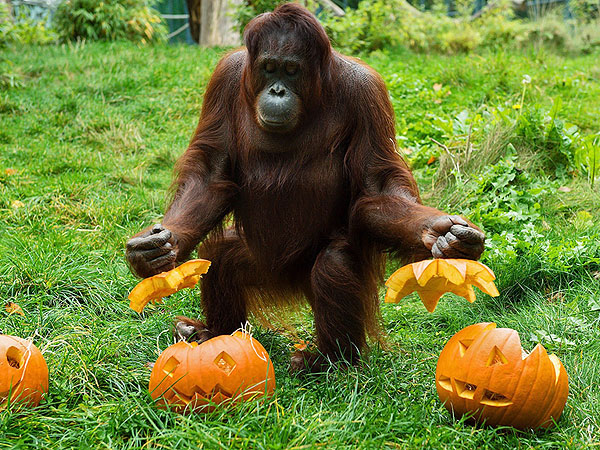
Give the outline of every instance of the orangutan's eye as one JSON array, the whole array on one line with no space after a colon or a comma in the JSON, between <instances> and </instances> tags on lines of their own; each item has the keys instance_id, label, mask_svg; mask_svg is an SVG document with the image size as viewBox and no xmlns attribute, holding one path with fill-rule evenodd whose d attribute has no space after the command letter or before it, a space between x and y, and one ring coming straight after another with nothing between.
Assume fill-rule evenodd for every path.
<instances>
[{"instance_id":1,"label":"orangutan's eye","mask_svg":"<svg viewBox=\"0 0 600 450\"><path fill-rule=\"evenodd\" d=\"M286 73L291 76L296 74L298 70L298 65L295 63L287 63L285 69Z\"/></svg>"},{"instance_id":2,"label":"orangutan's eye","mask_svg":"<svg viewBox=\"0 0 600 450\"><path fill-rule=\"evenodd\" d=\"M274 73L276 69L276 66L274 62L267 62L264 67L264 70L268 73Z\"/></svg>"}]
</instances>

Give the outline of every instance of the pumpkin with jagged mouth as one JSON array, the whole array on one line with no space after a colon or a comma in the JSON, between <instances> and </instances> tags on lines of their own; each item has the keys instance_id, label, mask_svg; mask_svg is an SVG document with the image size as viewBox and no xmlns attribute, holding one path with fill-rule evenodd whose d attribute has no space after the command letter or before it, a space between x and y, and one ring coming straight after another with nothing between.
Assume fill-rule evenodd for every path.
<instances>
[{"instance_id":1,"label":"pumpkin with jagged mouth","mask_svg":"<svg viewBox=\"0 0 600 450\"><path fill-rule=\"evenodd\" d=\"M259 342L245 332L238 331L231 335L218 336L200 344L181 341L169 347L160 355L153 368L149 385L152 398L161 406L169 405L173 409L179 412L189 412L193 411L208 412L220 403L234 403L253 398L273 395L275 387L275 378L273 366L267 352Z\"/></svg>"},{"instance_id":2,"label":"pumpkin with jagged mouth","mask_svg":"<svg viewBox=\"0 0 600 450\"><path fill-rule=\"evenodd\" d=\"M452 337L441 352L436 369L436 388L440 398L448 410L458 415L470 414L475 421L493 425L506 425L521 429L550 427L559 419L568 397L568 377L564 367L556 355L549 355L539 343L529 355L522 349L518 333L514 330L506 328L496 328L496 323L479 323L464 328Z\"/></svg>"}]
</instances>

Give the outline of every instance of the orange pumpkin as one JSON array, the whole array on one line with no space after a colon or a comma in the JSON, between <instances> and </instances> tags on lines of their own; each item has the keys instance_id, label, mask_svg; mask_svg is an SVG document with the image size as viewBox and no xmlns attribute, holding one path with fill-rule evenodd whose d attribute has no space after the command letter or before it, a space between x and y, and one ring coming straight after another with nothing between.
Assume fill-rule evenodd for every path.
<instances>
[{"instance_id":1,"label":"orange pumpkin","mask_svg":"<svg viewBox=\"0 0 600 450\"><path fill-rule=\"evenodd\" d=\"M507 425L522 429L552 426L559 418L565 405L568 394L568 376L562 364L555 354L548 355L544 347L538 344L528 356L522 349L518 333L514 330L506 328L496 328L496 323L479 323L464 328L452 337L441 352L436 369L436 386L438 394L448 410L460 415L471 413L476 421L492 425Z\"/></svg>"},{"instance_id":2,"label":"orange pumpkin","mask_svg":"<svg viewBox=\"0 0 600 450\"><path fill-rule=\"evenodd\" d=\"M0 410L5 409L10 404L16 403L20 405L37 406L48 389L49 380L47 365L40 351L33 343L17 337L6 335L0 335Z\"/></svg>"},{"instance_id":3,"label":"orange pumpkin","mask_svg":"<svg viewBox=\"0 0 600 450\"><path fill-rule=\"evenodd\" d=\"M201 276L207 272L210 266L210 261L202 259L197 259L188 261L173 269L145 279L139 282L129 295L130 307L140 313L149 302L160 302L165 297L171 295L184 288L193 288L201 278Z\"/></svg>"},{"instance_id":4,"label":"orange pumpkin","mask_svg":"<svg viewBox=\"0 0 600 450\"><path fill-rule=\"evenodd\" d=\"M275 388L274 370L268 354L262 345L248 334L239 331L231 335L218 336L200 344L181 341L167 348L159 357L152 371L149 386L151 396L162 406L168 404L178 412L191 411L211 411L216 404L227 402L236 402L264 395L270 396Z\"/></svg>"},{"instance_id":5,"label":"orange pumpkin","mask_svg":"<svg viewBox=\"0 0 600 450\"><path fill-rule=\"evenodd\" d=\"M477 261L462 259L435 259L422 261L404 266L399 269L390 276L386 283L387 289L385 303L396 303L414 291L418 293L423 303L429 312L434 311L441 296L448 291L463 297L471 303L475 301L475 294L472 286L476 286L481 290L491 296L499 296L498 291L494 283L495 275L488 267Z\"/></svg>"}]
</instances>

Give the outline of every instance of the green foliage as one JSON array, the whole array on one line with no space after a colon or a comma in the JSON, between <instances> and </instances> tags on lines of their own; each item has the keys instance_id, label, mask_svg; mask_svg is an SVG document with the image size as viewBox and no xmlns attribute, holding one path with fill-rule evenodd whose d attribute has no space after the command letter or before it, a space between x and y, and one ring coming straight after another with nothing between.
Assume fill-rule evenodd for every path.
<instances>
[{"instance_id":1,"label":"green foliage","mask_svg":"<svg viewBox=\"0 0 600 450\"><path fill-rule=\"evenodd\" d=\"M518 167L514 156L510 156L487 168L474 180L475 185L466 202L460 205L465 207L464 213L469 215L477 223L485 224L485 228L491 232L498 233L508 230L519 230L527 225L531 225L540 219L541 202L548 185L532 176L529 172Z\"/></svg>"},{"instance_id":2,"label":"green foliage","mask_svg":"<svg viewBox=\"0 0 600 450\"><path fill-rule=\"evenodd\" d=\"M352 54L379 50L394 44L398 32L394 28L402 28L403 24L394 22L397 17L393 12L393 8L390 3L376 0L362 0L357 9L348 9L344 17L333 17L321 19L334 45Z\"/></svg>"},{"instance_id":3,"label":"green foliage","mask_svg":"<svg viewBox=\"0 0 600 450\"><path fill-rule=\"evenodd\" d=\"M572 0L570 3L570 7L574 14L578 19L590 22L593 22L600 18L600 3L596 0Z\"/></svg>"},{"instance_id":4,"label":"green foliage","mask_svg":"<svg viewBox=\"0 0 600 450\"><path fill-rule=\"evenodd\" d=\"M578 166L587 174L590 184L593 190L596 179L600 173L600 131L598 133L581 138L578 132L577 135L580 145L578 145L575 151L575 160Z\"/></svg>"},{"instance_id":5,"label":"green foliage","mask_svg":"<svg viewBox=\"0 0 600 450\"><path fill-rule=\"evenodd\" d=\"M286 0L250 0L246 1L242 1L236 8L235 12L236 22L236 26L241 35L248 22L257 15L262 13L269 12L276 8L279 4L286 3Z\"/></svg>"},{"instance_id":6,"label":"green foliage","mask_svg":"<svg viewBox=\"0 0 600 450\"><path fill-rule=\"evenodd\" d=\"M565 121L559 116L562 106L562 100L557 96L550 111L537 107L524 108L522 114L518 114L516 118L511 118L504 110L499 108L494 111L504 123L509 123L514 130L514 137L510 139L511 144L515 146L520 154L536 161L543 169L552 171L558 176L563 176L567 173L572 173L577 170L581 170L589 176L592 186L600 165L600 156L598 145L600 141L598 133L591 135L583 135L577 125Z\"/></svg>"},{"instance_id":7,"label":"green foliage","mask_svg":"<svg viewBox=\"0 0 600 450\"><path fill-rule=\"evenodd\" d=\"M590 273L600 269L600 230L591 219L585 233L575 231L568 237L553 236L548 238L549 231L530 223L518 230L504 232L487 236L485 261L494 267L497 272L503 274L498 287L510 299L519 300L532 292L558 292L577 280L591 278Z\"/></svg>"},{"instance_id":8,"label":"green foliage","mask_svg":"<svg viewBox=\"0 0 600 450\"><path fill-rule=\"evenodd\" d=\"M467 16L452 18L447 17L443 8L438 11L420 12L403 0L362 0L356 10L346 10L345 17L325 16L322 21L334 43L344 51L352 53L372 52L394 46L402 46L416 51L425 52L433 51L450 54L472 51L481 47L502 48L521 48L531 46L544 46L557 49L590 51L600 44L600 33L597 22L590 26L583 23L569 23L554 15L545 16L542 20L524 21L516 19L510 3L500 2L495 8L485 12L480 18L472 20Z\"/></svg>"},{"instance_id":9,"label":"green foliage","mask_svg":"<svg viewBox=\"0 0 600 450\"><path fill-rule=\"evenodd\" d=\"M421 52L434 51L451 54L470 51L479 47L486 38L474 22L452 19L443 14L422 13L411 7L403 0L362 0L356 10L347 10L345 17L326 17L323 22L334 43L343 50L352 53L371 52L393 46L402 46Z\"/></svg>"},{"instance_id":10,"label":"green foliage","mask_svg":"<svg viewBox=\"0 0 600 450\"><path fill-rule=\"evenodd\" d=\"M144 43L164 38L165 29L158 12L152 8L150 0L65 0L58 8L54 19L55 27L63 40L130 40Z\"/></svg>"},{"instance_id":11,"label":"green foliage","mask_svg":"<svg viewBox=\"0 0 600 450\"><path fill-rule=\"evenodd\" d=\"M574 165L574 156L577 137L577 126L568 126L557 116L560 108L560 99L555 101L553 109L549 113L537 108L528 108L519 116L515 123L515 136L512 142L521 149L526 150L540 161L545 167L553 169L559 174L572 169Z\"/></svg>"},{"instance_id":12,"label":"green foliage","mask_svg":"<svg viewBox=\"0 0 600 450\"><path fill-rule=\"evenodd\" d=\"M9 43L22 44L48 44L56 42L57 36L53 30L46 28L44 24L24 17L16 18L12 17L7 4L0 0L0 47Z\"/></svg>"}]
</instances>

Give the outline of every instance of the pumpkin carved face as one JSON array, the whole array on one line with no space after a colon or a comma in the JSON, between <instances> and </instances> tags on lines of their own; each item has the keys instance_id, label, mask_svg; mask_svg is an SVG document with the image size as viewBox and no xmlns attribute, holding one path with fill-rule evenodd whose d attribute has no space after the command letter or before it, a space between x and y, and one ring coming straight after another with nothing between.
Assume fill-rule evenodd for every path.
<instances>
[{"instance_id":1,"label":"pumpkin carved face","mask_svg":"<svg viewBox=\"0 0 600 450\"><path fill-rule=\"evenodd\" d=\"M151 374L149 389L154 400L158 399L158 403L163 406L167 404L178 412L193 411L209 411L217 404L230 401L236 402L263 395L270 396L275 388L274 369L267 352L261 344L246 333L237 332L232 335L219 336L199 344L181 341L167 348L158 358Z\"/></svg>"},{"instance_id":2,"label":"pumpkin carved face","mask_svg":"<svg viewBox=\"0 0 600 450\"><path fill-rule=\"evenodd\" d=\"M529 355L524 354L518 334L515 330L504 328L496 328L496 323L480 323L466 327L451 338L441 352L436 369L436 388L440 398L448 410L461 415L471 412L476 421L492 425L507 425L522 429L544 427L549 427L560 417L568 395L568 376L560 360L554 355L549 355L539 343Z\"/></svg>"},{"instance_id":3,"label":"pumpkin carved face","mask_svg":"<svg viewBox=\"0 0 600 450\"><path fill-rule=\"evenodd\" d=\"M39 349L30 342L14 336L0 335L0 411L6 408L9 404L16 403L22 405L37 406L48 389L48 369L45 361Z\"/></svg>"}]
</instances>

